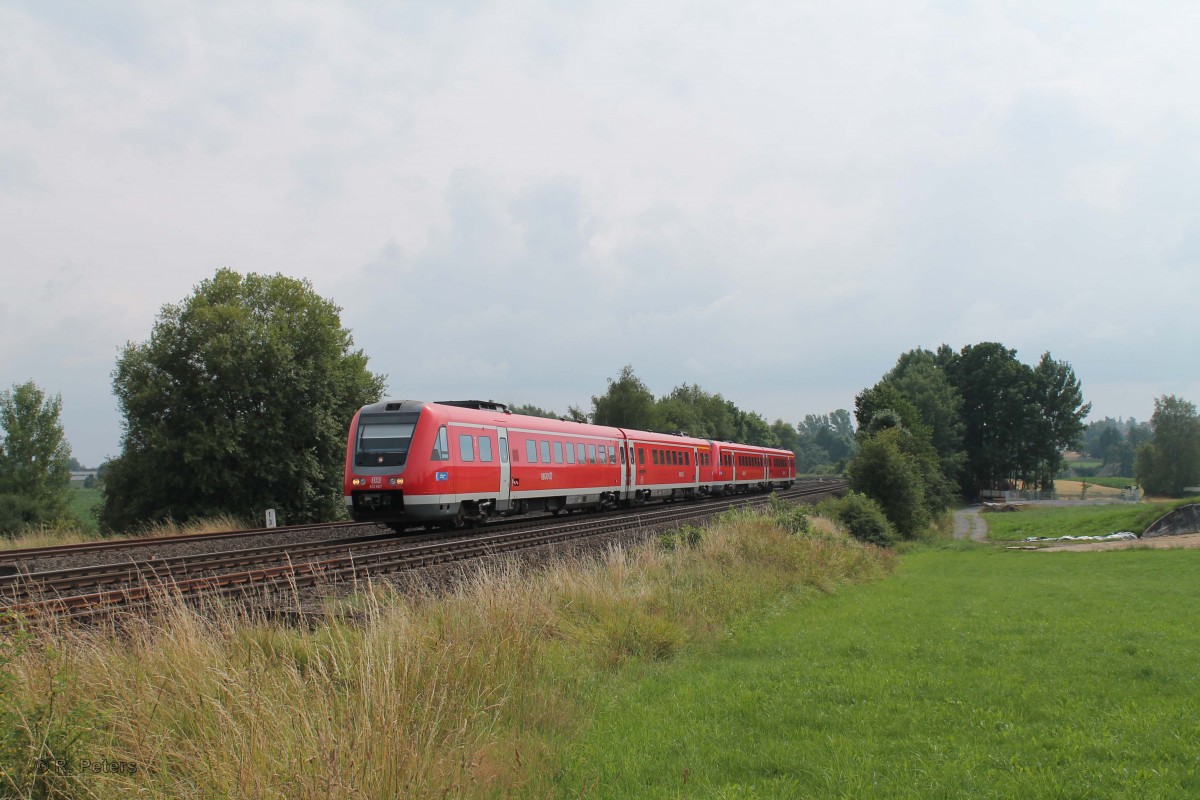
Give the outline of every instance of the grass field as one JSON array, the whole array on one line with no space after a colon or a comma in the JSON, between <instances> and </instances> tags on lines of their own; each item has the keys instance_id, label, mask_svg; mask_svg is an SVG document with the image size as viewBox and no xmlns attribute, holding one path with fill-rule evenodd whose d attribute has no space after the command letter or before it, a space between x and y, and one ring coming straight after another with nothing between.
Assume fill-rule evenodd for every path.
<instances>
[{"instance_id":1,"label":"grass field","mask_svg":"<svg viewBox=\"0 0 1200 800\"><path fill-rule=\"evenodd\" d=\"M1077 459L1064 461L1064 465L1069 468L1097 469L1102 466L1104 462L1102 460L1083 457Z\"/></svg>"},{"instance_id":2,"label":"grass field","mask_svg":"<svg viewBox=\"0 0 1200 800\"><path fill-rule=\"evenodd\" d=\"M1117 531L1130 531L1140 535L1151 523L1174 508L1195 500L1161 503L1119 504L1092 506L1075 506L1061 507L1027 506L1015 513L994 513L983 515L988 527L988 539L994 541L1016 541L1030 537L1052 538L1067 535L1105 535Z\"/></svg>"},{"instance_id":3,"label":"grass field","mask_svg":"<svg viewBox=\"0 0 1200 800\"><path fill-rule=\"evenodd\" d=\"M102 499L101 489L72 486L69 490L69 510L79 521L80 528L84 533L99 534L99 529L96 513Z\"/></svg>"},{"instance_id":4,"label":"grass field","mask_svg":"<svg viewBox=\"0 0 1200 800\"><path fill-rule=\"evenodd\" d=\"M893 579L849 588L809 605L782 602L756 626L736 629L716 654L696 653L664 668L634 673L610 692L585 741L572 751L551 794L594 798L967 797L1185 798L1200 795L1200 675L1197 671L1200 551L1033 554L986 549L927 550L904 557Z\"/></svg>"}]
</instances>

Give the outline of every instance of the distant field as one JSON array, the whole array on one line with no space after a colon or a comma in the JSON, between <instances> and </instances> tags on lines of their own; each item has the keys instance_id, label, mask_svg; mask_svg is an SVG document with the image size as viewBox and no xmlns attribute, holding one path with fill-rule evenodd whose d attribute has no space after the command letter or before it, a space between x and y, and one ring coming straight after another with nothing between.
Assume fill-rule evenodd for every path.
<instances>
[{"instance_id":1,"label":"distant field","mask_svg":"<svg viewBox=\"0 0 1200 800\"><path fill-rule=\"evenodd\" d=\"M1066 466L1075 468L1094 469L1098 468L1103 465L1103 461L1097 459L1083 458L1075 460L1069 460L1065 462Z\"/></svg>"},{"instance_id":2,"label":"distant field","mask_svg":"<svg viewBox=\"0 0 1200 800\"><path fill-rule=\"evenodd\" d=\"M1098 485L1090 478L1075 480L1060 479L1055 480L1055 488L1059 499L1081 498L1083 485L1086 481L1088 488L1088 497L1095 499L1101 497L1121 498L1123 489L1102 485Z\"/></svg>"},{"instance_id":3,"label":"distant field","mask_svg":"<svg viewBox=\"0 0 1200 800\"><path fill-rule=\"evenodd\" d=\"M98 533L98 525L95 513L102 501L102 494L100 489L93 488L71 487L69 498L69 509L79 520L83 531L90 533Z\"/></svg>"},{"instance_id":4,"label":"distant field","mask_svg":"<svg viewBox=\"0 0 1200 800\"><path fill-rule=\"evenodd\" d=\"M1139 534L1158 518L1175 507L1189 501L1171 503L1152 503L1062 507L1026 506L1016 513L993 513L983 515L988 527L988 538L993 541L1015 541L1034 536L1047 538L1068 535L1104 535L1117 531L1129 531Z\"/></svg>"},{"instance_id":5,"label":"distant field","mask_svg":"<svg viewBox=\"0 0 1200 800\"><path fill-rule=\"evenodd\" d=\"M598 798L687 797L735 798L822 797L864 798L971 797L1186 798L1200 796L1200 772L1194 744L1200 740L1200 684L1194 655L1200 647L1199 551L1126 551L1117 553L1036 555L992 549L921 551L904 557L894 579L842 589L817 603L784 603L754 626L737 628L718 652L693 655L631 676L607 696L586 740L572 752L553 795Z\"/></svg>"}]
</instances>

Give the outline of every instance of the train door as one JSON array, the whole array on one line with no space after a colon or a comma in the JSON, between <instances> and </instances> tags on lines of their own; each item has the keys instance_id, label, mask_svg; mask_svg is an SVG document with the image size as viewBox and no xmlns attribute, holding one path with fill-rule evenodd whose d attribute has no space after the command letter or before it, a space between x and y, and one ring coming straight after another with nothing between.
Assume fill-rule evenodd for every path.
<instances>
[{"instance_id":1,"label":"train door","mask_svg":"<svg viewBox=\"0 0 1200 800\"><path fill-rule=\"evenodd\" d=\"M633 496L635 481L634 475L635 465L635 456L633 443L628 440L624 440L620 444L622 451L622 461L624 465L623 476L623 498L628 499Z\"/></svg>"},{"instance_id":2,"label":"train door","mask_svg":"<svg viewBox=\"0 0 1200 800\"><path fill-rule=\"evenodd\" d=\"M700 476L700 467L699 450L693 446L691 449L692 457L692 482L694 487L698 487Z\"/></svg>"},{"instance_id":3,"label":"train door","mask_svg":"<svg viewBox=\"0 0 1200 800\"><path fill-rule=\"evenodd\" d=\"M499 495L497 502L497 511L507 511L511 509L511 474L508 432L506 428L497 428L500 466Z\"/></svg>"}]
</instances>

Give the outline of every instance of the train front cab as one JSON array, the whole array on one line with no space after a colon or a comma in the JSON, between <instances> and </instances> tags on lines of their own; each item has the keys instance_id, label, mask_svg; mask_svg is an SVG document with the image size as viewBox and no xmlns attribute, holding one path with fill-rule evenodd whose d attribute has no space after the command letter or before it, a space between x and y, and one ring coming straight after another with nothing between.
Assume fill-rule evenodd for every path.
<instances>
[{"instance_id":1,"label":"train front cab","mask_svg":"<svg viewBox=\"0 0 1200 800\"><path fill-rule=\"evenodd\" d=\"M470 467L487 456L495 459L504 442L493 439L485 443L451 430L449 415L441 407L416 401L381 402L361 409L352 423L348 444L345 484L345 501L351 517L357 521L386 523L399 529L405 526L452 521L461 515L462 506L458 496L460 478L474 475ZM466 464L466 444L470 442L472 461ZM491 495L497 494L493 485Z\"/></svg>"},{"instance_id":2,"label":"train front cab","mask_svg":"<svg viewBox=\"0 0 1200 800\"><path fill-rule=\"evenodd\" d=\"M393 522L404 517L404 486L411 480L410 455L416 448L431 445L426 425L422 425L422 404L403 401L368 405L357 413L351 423L347 446L344 497L350 516L357 521Z\"/></svg>"}]
</instances>

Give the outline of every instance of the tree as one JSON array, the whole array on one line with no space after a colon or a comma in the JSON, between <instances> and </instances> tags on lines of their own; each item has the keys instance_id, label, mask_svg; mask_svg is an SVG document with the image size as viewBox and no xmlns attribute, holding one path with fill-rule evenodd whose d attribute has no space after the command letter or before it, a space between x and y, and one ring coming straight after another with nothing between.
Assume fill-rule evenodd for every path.
<instances>
[{"instance_id":1,"label":"tree","mask_svg":"<svg viewBox=\"0 0 1200 800\"><path fill-rule=\"evenodd\" d=\"M657 413L654 397L645 385L635 374L632 365L625 365L617 379L608 379L608 389L604 395L592 397L593 411L591 417L595 424L646 430L656 430Z\"/></svg>"},{"instance_id":2,"label":"tree","mask_svg":"<svg viewBox=\"0 0 1200 800\"><path fill-rule=\"evenodd\" d=\"M901 355L896 366L883 378L906 397L916 410L922 423L929 429L931 443L937 452L943 473L948 481L957 482L966 461L966 455L963 449L963 398L951 382L944 364L953 360L953 354L948 351L939 355L924 349L916 349Z\"/></svg>"},{"instance_id":3,"label":"tree","mask_svg":"<svg viewBox=\"0 0 1200 800\"><path fill-rule=\"evenodd\" d=\"M710 394L695 384L681 384L656 402L656 421L664 432L685 432L698 438L729 440L736 438L738 408L718 394Z\"/></svg>"},{"instance_id":4,"label":"tree","mask_svg":"<svg viewBox=\"0 0 1200 800\"><path fill-rule=\"evenodd\" d=\"M1095 447L1090 453L1094 457L1099 458L1106 464L1117 455L1116 450L1122 442L1122 437L1118 428L1114 425L1109 424L1102 430Z\"/></svg>"},{"instance_id":5,"label":"tree","mask_svg":"<svg viewBox=\"0 0 1200 800\"><path fill-rule=\"evenodd\" d=\"M735 427L734 439L738 442L757 446L779 448L779 441L766 419L756 412L746 412L736 408L733 404L728 404L734 409Z\"/></svg>"},{"instance_id":6,"label":"tree","mask_svg":"<svg viewBox=\"0 0 1200 800\"><path fill-rule=\"evenodd\" d=\"M943 364L949 379L962 398L963 446L966 456L959 483L964 493L970 495L983 488L1004 488L1020 483L1048 488L1061 464L1061 450L1078 442L1085 429L1082 420L1090 410L1090 404L1083 403L1081 387L1069 363L1055 361L1049 353L1044 353L1036 367L1030 367L1016 359L1016 352L992 341L964 347L958 356L952 358L946 348L940 349L934 360Z\"/></svg>"},{"instance_id":7,"label":"tree","mask_svg":"<svg viewBox=\"0 0 1200 800\"><path fill-rule=\"evenodd\" d=\"M11 533L27 524L34 524L60 518L66 514L70 474L71 454L60 419L61 395L48 399L40 388L31 381L0 393L0 431L4 432L0 444L0 533Z\"/></svg>"},{"instance_id":8,"label":"tree","mask_svg":"<svg viewBox=\"0 0 1200 800\"><path fill-rule=\"evenodd\" d=\"M900 428L895 427L882 430L862 441L858 454L847 469L851 487L877 502L893 527L905 538L913 537L930 524L931 519L926 503L922 470L916 459L904 452L902 441L907 434Z\"/></svg>"},{"instance_id":9,"label":"tree","mask_svg":"<svg viewBox=\"0 0 1200 800\"><path fill-rule=\"evenodd\" d=\"M963 438L966 462L959 481L965 493L971 495L981 488L996 488L1016 481L1024 455L1022 445L1026 434L1025 421L1036 412L1030 400L1030 369L1016 359L1016 351L994 342L966 346L948 368L950 378L963 399Z\"/></svg>"},{"instance_id":10,"label":"tree","mask_svg":"<svg viewBox=\"0 0 1200 800\"><path fill-rule=\"evenodd\" d=\"M780 448L796 452L800 444L799 435L795 427L781 419L777 419L771 426L771 431L778 441Z\"/></svg>"},{"instance_id":11,"label":"tree","mask_svg":"<svg viewBox=\"0 0 1200 800\"><path fill-rule=\"evenodd\" d=\"M1200 422L1195 405L1171 394L1155 400L1155 411L1152 417L1153 441L1142 445L1137 449L1136 474L1139 481L1150 493L1180 496L1186 488L1200 484Z\"/></svg>"},{"instance_id":12,"label":"tree","mask_svg":"<svg viewBox=\"0 0 1200 800\"><path fill-rule=\"evenodd\" d=\"M1067 362L1055 361L1047 351L1033 370L1031 384L1032 400L1038 411L1027 422L1034 434L1027 447L1033 464L1032 473L1042 491L1052 491L1055 474L1059 472L1063 462L1062 453L1064 449L1078 444L1085 429L1083 420L1091 410L1091 403L1083 403L1081 386L1073 370Z\"/></svg>"},{"instance_id":13,"label":"tree","mask_svg":"<svg viewBox=\"0 0 1200 800\"><path fill-rule=\"evenodd\" d=\"M853 418L846 409L838 409L828 414L807 414L797 427L798 445L795 451L797 455L797 470L802 472L823 471L840 471L845 461L857 451Z\"/></svg>"},{"instance_id":14,"label":"tree","mask_svg":"<svg viewBox=\"0 0 1200 800\"><path fill-rule=\"evenodd\" d=\"M164 305L147 342L126 344L114 373L114 390L124 417L121 455L106 466L102 523L117 530L145 520L184 519L222 513L255 517L265 508L276 508L289 523L333 518L341 514L341 483L347 426L357 408L380 398L384 379L368 371L366 358L340 323L339 307L314 293L309 282L282 276L245 275L223 268L177 305Z\"/></svg>"}]
</instances>

